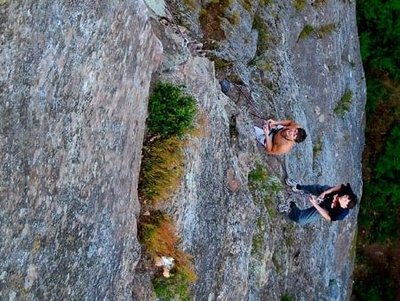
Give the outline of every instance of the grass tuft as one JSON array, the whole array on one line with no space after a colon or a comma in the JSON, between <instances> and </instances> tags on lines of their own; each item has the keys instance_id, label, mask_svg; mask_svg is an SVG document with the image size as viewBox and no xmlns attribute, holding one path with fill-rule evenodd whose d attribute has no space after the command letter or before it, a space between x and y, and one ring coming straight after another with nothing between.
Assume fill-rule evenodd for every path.
<instances>
[{"instance_id":1,"label":"grass tuft","mask_svg":"<svg viewBox=\"0 0 400 301\"><path fill-rule=\"evenodd\" d=\"M256 168L251 171L248 176L249 188L253 196L254 202L264 205L268 213L272 218L276 217L276 210L274 200L277 195L283 190L283 186L280 181L277 177L268 175L265 169L261 165L257 165Z\"/></svg>"},{"instance_id":2,"label":"grass tuft","mask_svg":"<svg viewBox=\"0 0 400 301\"><path fill-rule=\"evenodd\" d=\"M339 116L342 117L349 111L352 103L353 97L353 92L349 90L346 90L345 92L338 103L337 104L334 110L334 113Z\"/></svg>"},{"instance_id":3,"label":"grass tuft","mask_svg":"<svg viewBox=\"0 0 400 301\"><path fill-rule=\"evenodd\" d=\"M165 214L152 208L158 202L168 200L180 184L183 173L184 161L183 150L185 146L185 141L182 137L194 131L193 122L196 111L196 103L194 98L185 94L182 88L168 83L158 83L149 99L148 136L143 151L143 156L140 174L139 189L140 199L149 215L141 215L138 230L139 239L154 262L157 257L165 256L174 258L175 266L170 272L170 277L166 278L158 273L153 280L154 289L158 297L162 300L173 300L177 297L182 300L189 300L189 285L197 279L192 265L190 255L179 248L180 240L176 232L175 226L170 218Z\"/></svg>"},{"instance_id":4,"label":"grass tuft","mask_svg":"<svg viewBox=\"0 0 400 301\"><path fill-rule=\"evenodd\" d=\"M142 164L139 189L145 199L155 203L168 199L179 184L183 174L183 149L184 141L175 136L170 138L156 141L147 149L145 151Z\"/></svg>"},{"instance_id":5,"label":"grass tuft","mask_svg":"<svg viewBox=\"0 0 400 301\"><path fill-rule=\"evenodd\" d=\"M146 245L146 251L150 254L153 259L159 256L166 256L174 258L176 266L172 269L170 278L166 278L160 275L153 278L153 284L157 297L167 300L173 300L177 295L183 300L189 300L189 287L197 278L192 265L190 255L180 250L179 246L180 240L175 231L175 226L172 222L166 215L159 211L155 211L147 216L142 216L139 225L139 238L142 244Z\"/></svg>"}]
</instances>

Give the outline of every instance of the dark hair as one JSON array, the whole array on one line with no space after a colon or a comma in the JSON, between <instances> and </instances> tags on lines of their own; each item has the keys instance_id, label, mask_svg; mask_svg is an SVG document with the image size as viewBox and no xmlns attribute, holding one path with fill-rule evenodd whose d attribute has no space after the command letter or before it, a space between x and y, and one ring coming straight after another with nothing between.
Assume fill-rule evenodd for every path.
<instances>
[{"instance_id":1,"label":"dark hair","mask_svg":"<svg viewBox=\"0 0 400 301\"><path fill-rule=\"evenodd\" d=\"M339 198L341 196L347 195L349 197L350 201L347 206L348 209L352 209L357 203L358 200L357 197L352 190L352 189L349 183L345 184L347 185L342 184L338 194Z\"/></svg>"},{"instance_id":2,"label":"dark hair","mask_svg":"<svg viewBox=\"0 0 400 301\"><path fill-rule=\"evenodd\" d=\"M307 135L305 130L302 128L297 128L298 132L297 131L297 136L295 140L296 144L297 143L303 142L306 139Z\"/></svg>"}]
</instances>

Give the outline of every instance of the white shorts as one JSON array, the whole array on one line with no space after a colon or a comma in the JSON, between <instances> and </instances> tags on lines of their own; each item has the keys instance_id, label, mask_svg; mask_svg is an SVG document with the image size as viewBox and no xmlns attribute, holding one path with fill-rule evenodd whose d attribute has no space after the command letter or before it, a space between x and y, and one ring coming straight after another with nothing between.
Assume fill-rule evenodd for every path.
<instances>
[{"instance_id":1,"label":"white shorts","mask_svg":"<svg viewBox=\"0 0 400 301\"><path fill-rule=\"evenodd\" d=\"M257 141L263 145L264 146L265 146L266 140L265 134L263 130L261 128L254 126L255 133Z\"/></svg>"}]
</instances>

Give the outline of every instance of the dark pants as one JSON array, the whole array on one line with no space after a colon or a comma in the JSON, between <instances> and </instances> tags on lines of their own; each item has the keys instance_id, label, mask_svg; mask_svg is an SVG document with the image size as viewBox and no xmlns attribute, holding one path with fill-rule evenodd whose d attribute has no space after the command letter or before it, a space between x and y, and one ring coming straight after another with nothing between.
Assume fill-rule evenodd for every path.
<instances>
[{"instance_id":1,"label":"dark pants","mask_svg":"<svg viewBox=\"0 0 400 301\"><path fill-rule=\"evenodd\" d=\"M299 224L304 225L315 222L321 219L321 214L316 210L314 206L312 206L306 209L300 209L296 206L292 207L289 213L289 218ZM327 190L332 187L325 185L298 185L298 189L299 189L307 193L312 195L319 196L323 192Z\"/></svg>"}]
</instances>

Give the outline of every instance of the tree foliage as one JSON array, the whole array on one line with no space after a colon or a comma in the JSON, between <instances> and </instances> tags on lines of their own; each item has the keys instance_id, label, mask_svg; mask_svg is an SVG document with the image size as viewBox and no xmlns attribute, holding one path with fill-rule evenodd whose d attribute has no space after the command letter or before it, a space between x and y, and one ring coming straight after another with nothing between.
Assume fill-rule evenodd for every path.
<instances>
[{"instance_id":1,"label":"tree foliage","mask_svg":"<svg viewBox=\"0 0 400 301\"><path fill-rule=\"evenodd\" d=\"M357 248L357 261L354 278L355 281L352 300L393 300L400 297L399 276L400 257L395 247L400 245L400 180L400 113L399 89L400 73L400 9L400 0L364 0L357 2L357 8L358 28L360 36L360 46L367 82L367 99L366 110L367 114L366 149L364 153L364 187L359 216L359 228ZM379 252L380 256L376 257Z\"/></svg>"},{"instance_id":2,"label":"tree foliage","mask_svg":"<svg viewBox=\"0 0 400 301\"><path fill-rule=\"evenodd\" d=\"M390 73L392 77L398 80L400 79L400 43L397 42L400 40L400 1L396 0L391 0L387 1L381 0L365 0L363 1L357 1L357 6L358 24L360 35L361 52L365 68L371 70L382 70Z\"/></svg>"}]
</instances>

